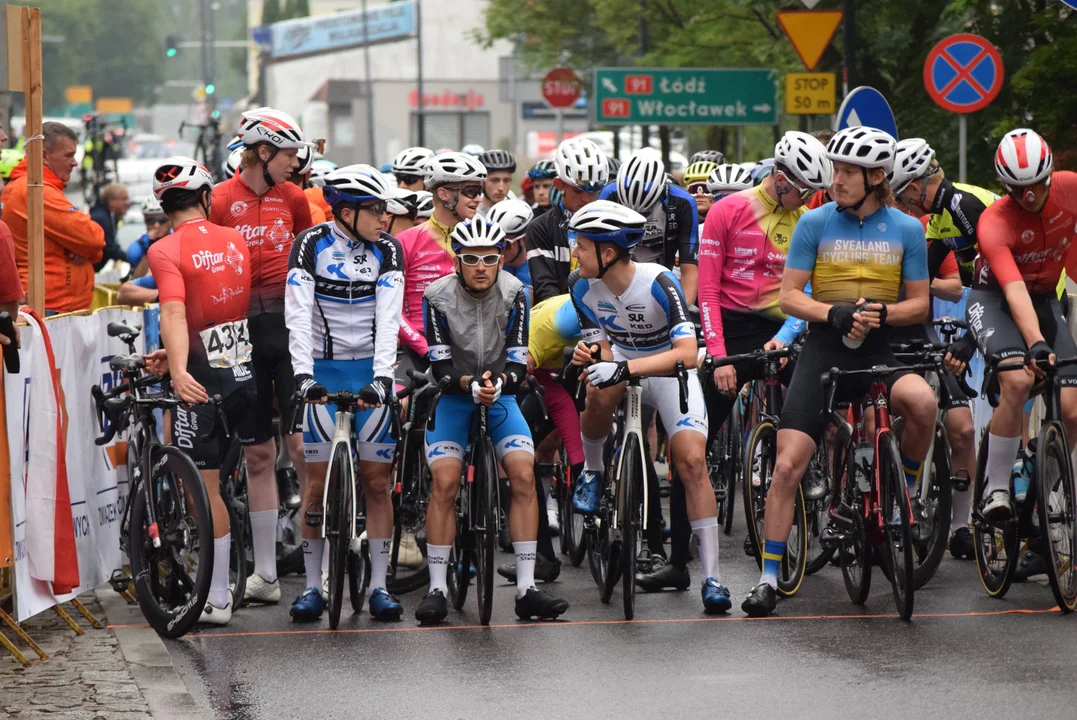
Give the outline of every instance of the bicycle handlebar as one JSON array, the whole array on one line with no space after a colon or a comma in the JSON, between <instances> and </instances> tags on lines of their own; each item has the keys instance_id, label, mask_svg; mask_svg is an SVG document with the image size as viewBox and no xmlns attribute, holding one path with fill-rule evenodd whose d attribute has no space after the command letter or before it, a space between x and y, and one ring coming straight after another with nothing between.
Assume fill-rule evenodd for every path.
<instances>
[{"instance_id":1,"label":"bicycle handlebar","mask_svg":"<svg viewBox=\"0 0 1077 720\"><path fill-rule=\"evenodd\" d=\"M752 362L757 363L777 360L790 357L794 351L794 346L789 345L777 350L766 351L762 349L743 354L728 356L716 359L708 355L704 362L709 358L711 367L717 368L735 364Z\"/></svg>"}]
</instances>

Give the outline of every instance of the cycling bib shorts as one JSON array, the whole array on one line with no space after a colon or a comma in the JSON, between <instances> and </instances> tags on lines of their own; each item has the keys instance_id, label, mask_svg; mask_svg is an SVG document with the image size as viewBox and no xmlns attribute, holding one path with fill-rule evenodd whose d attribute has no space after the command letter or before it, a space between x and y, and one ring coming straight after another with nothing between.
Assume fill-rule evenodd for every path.
<instances>
[{"instance_id":1,"label":"cycling bib shorts","mask_svg":"<svg viewBox=\"0 0 1077 720\"><path fill-rule=\"evenodd\" d=\"M469 437L469 433L477 406L470 395L455 395L443 394L437 406L435 428L426 432L426 457L428 465L448 457L462 462ZM488 410L488 431L494 445L499 462L510 453L520 451L535 455L531 432L514 396L502 396Z\"/></svg>"},{"instance_id":2,"label":"cycling bib shorts","mask_svg":"<svg viewBox=\"0 0 1077 720\"><path fill-rule=\"evenodd\" d=\"M353 407L353 432L356 436L359 460L381 463L392 463L396 443L390 435L391 421L388 406L364 410ZM314 359L314 380L326 388L328 392L348 391L356 393L374 379L373 358L350 360ZM333 443L337 405L327 403L321 405L307 404L303 418L304 457L307 462L330 462Z\"/></svg>"}]
</instances>

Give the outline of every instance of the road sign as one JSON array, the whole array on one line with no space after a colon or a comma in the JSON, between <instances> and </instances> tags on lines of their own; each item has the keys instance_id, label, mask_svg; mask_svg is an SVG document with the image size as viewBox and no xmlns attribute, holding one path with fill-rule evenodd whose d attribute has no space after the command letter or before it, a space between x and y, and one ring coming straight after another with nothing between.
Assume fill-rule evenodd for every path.
<instances>
[{"instance_id":1,"label":"road sign","mask_svg":"<svg viewBox=\"0 0 1077 720\"><path fill-rule=\"evenodd\" d=\"M818 4L820 0L800 0L807 8L812 9Z\"/></svg>"},{"instance_id":2,"label":"road sign","mask_svg":"<svg viewBox=\"0 0 1077 720\"><path fill-rule=\"evenodd\" d=\"M582 84L581 79L571 68L563 67L555 67L546 74L542 82L542 94L548 105L553 108L568 108L573 106L579 98Z\"/></svg>"},{"instance_id":3,"label":"road sign","mask_svg":"<svg viewBox=\"0 0 1077 720\"><path fill-rule=\"evenodd\" d=\"M835 130L839 131L850 127L863 126L875 128L883 131L898 139L896 123L893 113L885 98L875 89L866 86L856 88L847 95L838 112Z\"/></svg>"},{"instance_id":4,"label":"road sign","mask_svg":"<svg viewBox=\"0 0 1077 720\"><path fill-rule=\"evenodd\" d=\"M595 124L640 124L644 123L730 125L772 125L777 123L777 71L773 69L625 68L595 68L594 99Z\"/></svg>"},{"instance_id":5,"label":"road sign","mask_svg":"<svg viewBox=\"0 0 1077 720\"><path fill-rule=\"evenodd\" d=\"M931 98L943 109L957 113L971 113L982 109L991 103L999 93L1004 79L1003 61L997 49L988 40L973 34L956 34L943 39L929 53L926 59L923 72L924 83Z\"/></svg>"},{"instance_id":6,"label":"road sign","mask_svg":"<svg viewBox=\"0 0 1077 720\"><path fill-rule=\"evenodd\" d=\"M827 10L807 10L803 11L782 11L777 13L778 21L791 41L802 62L809 71L814 70L837 30L843 18L843 12Z\"/></svg>"},{"instance_id":7,"label":"road sign","mask_svg":"<svg viewBox=\"0 0 1077 720\"><path fill-rule=\"evenodd\" d=\"M93 91L91 86L85 85L75 85L65 88L65 99L68 104L84 104L92 102Z\"/></svg>"},{"instance_id":8,"label":"road sign","mask_svg":"<svg viewBox=\"0 0 1077 720\"><path fill-rule=\"evenodd\" d=\"M832 73L788 73L785 77L785 105L787 114L831 114L835 111L836 99L836 75Z\"/></svg>"},{"instance_id":9,"label":"road sign","mask_svg":"<svg viewBox=\"0 0 1077 720\"><path fill-rule=\"evenodd\" d=\"M133 103L131 98L113 98L103 97L97 99L95 109L97 113L108 114L126 114L132 112Z\"/></svg>"}]
</instances>

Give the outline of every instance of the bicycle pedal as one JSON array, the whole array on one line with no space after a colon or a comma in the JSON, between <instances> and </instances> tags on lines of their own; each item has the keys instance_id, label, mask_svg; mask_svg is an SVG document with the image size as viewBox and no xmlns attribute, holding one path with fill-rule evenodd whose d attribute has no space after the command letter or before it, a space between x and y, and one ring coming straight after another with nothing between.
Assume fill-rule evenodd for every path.
<instances>
[{"instance_id":1,"label":"bicycle pedal","mask_svg":"<svg viewBox=\"0 0 1077 720\"><path fill-rule=\"evenodd\" d=\"M819 536L819 540L820 544L824 549L831 550L838 548L847 538L846 534L841 532L835 528L827 527L823 531Z\"/></svg>"},{"instance_id":2,"label":"bicycle pedal","mask_svg":"<svg viewBox=\"0 0 1077 720\"><path fill-rule=\"evenodd\" d=\"M952 489L959 492L964 492L968 490L970 486L970 478L966 475L962 475L958 476L951 476L951 481Z\"/></svg>"},{"instance_id":3,"label":"bicycle pedal","mask_svg":"<svg viewBox=\"0 0 1077 720\"><path fill-rule=\"evenodd\" d=\"M309 527L321 527L324 519L324 512L321 508L314 510L308 509L304 514L305 524Z\"/></svg>"}]
</instances>

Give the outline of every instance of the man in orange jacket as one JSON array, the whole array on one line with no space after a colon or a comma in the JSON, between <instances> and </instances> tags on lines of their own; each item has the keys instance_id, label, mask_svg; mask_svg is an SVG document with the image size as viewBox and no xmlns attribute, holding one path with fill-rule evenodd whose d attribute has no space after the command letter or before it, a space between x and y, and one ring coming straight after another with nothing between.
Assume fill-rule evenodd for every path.
<instances>
[{"instance_id":1,"label":"man in orange jacket","mask_svg":"<svg viewBox=\"0 0 1077 720\"><path fill-rule=\"evenodd\" d=\"M102 258L105 243L103 230L89 215L78 211L63 193L74 167L78 136L62 123L46 122L42 125L43 139L45 306L48 313L61 313L90 309L93 297L94 275L93 264ZM0 194L0 203L3 207L2 219L9 226L14 238L16 262L24 289L28 291L28 195L26 158L13 169L9 181Z\"/></svg>"}]
</instances>

